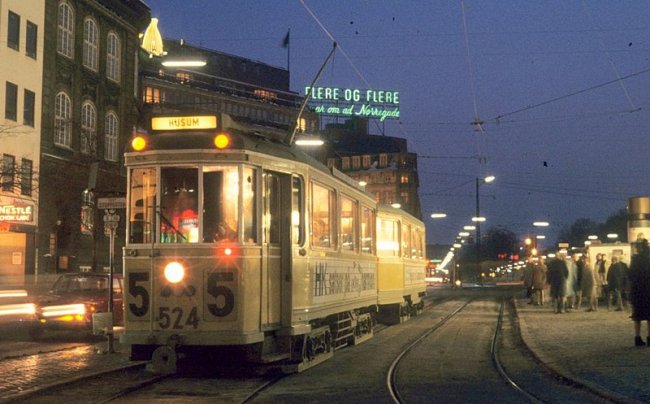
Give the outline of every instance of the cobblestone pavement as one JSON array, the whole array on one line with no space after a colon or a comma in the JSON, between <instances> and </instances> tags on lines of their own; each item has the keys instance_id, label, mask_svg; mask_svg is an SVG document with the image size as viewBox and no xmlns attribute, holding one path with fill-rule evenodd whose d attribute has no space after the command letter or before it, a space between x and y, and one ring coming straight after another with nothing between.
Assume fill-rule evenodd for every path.
<instances>
[{"instance_id":1,"label":"cobblestone pavement","mask_svg":"<svg viewBox=\"0 0 650 404\"><path fill-rule=\"evenodd\" d=\"M0 360L0 373L3 377L0 381L0 403L8 402L13 398L22 396L37 388L60 383L64 381L71 381L125 366L130 364L126 350L119 344L115 345L115 353L105 353L108 344L104 342L96 345L86 345L58 351L23 356Z\"/></svg>"},{"instance_id":2,"label":"cobblestone pavement","mask_svg":"<svg viewBox=\"0 0 650 404\"><path fill-rule=\"evenodd\" d=\"M552 370L569 379L575 380L608 397L624 402L635 400L642 402L650 402L650 365L650 347L635 347L633 327L629 309L622 311L609 311L601 305L598 311L571 310L563 314L554 314L549 303L545 306L528 305L525 299L517 300L517 307L523 340L538 358ZM645 323L641 330L645 341Z\"/></svg>"}]
</instances>

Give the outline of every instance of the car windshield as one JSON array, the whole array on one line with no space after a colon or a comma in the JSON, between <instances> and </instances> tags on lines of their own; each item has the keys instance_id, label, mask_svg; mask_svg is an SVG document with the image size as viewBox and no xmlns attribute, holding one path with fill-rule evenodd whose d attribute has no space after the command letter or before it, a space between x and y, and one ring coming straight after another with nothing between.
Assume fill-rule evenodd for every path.
<instances>
[{"instance_id":1,"label":"car windshield","mask_svg":"<svg viewBox=\"0 0 650 404\"><path fill-rule=\"evenodd\" d=\"M94 291L108 291L108 278L94 276L86 277L75 277L65 276L60 278L55 284L52 291L57 294Z\"/></svg>"}]
</instances>

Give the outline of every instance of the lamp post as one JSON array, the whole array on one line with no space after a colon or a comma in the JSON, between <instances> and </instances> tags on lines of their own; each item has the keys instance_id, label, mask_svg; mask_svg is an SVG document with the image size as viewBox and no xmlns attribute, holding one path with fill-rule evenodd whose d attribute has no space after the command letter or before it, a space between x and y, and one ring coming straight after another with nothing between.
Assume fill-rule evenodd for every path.
<instances>
[{"instance_id":1,"label":"lamp post","mask_svg":"<svg viewBox=\"0 0 650 404\"><path fill-rule=\"evenodd\" d=\"M476 224L476 242L475 240L477 251L477 269L480 270L480 250L481 246L480 223L486 220L480 216L480 196L479 192L480 186L484 183L490 183L494 181L495 177L491 175L483 178L476 177L476 194L475 192L476 200L476 216L472 219Z\"/></svg>"}]
</instances>

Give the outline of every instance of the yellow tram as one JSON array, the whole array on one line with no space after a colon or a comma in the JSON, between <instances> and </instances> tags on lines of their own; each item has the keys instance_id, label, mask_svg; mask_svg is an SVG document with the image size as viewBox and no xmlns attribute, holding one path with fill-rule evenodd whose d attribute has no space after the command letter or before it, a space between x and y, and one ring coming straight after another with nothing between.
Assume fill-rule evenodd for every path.
<instances>
[{"instance_id":1,"label":"yellow tram","mask_svg":"<svg viewBox=\"0 0 650 404\"><path fill-rule=\"evenodd\" d=\"M125 330L121 341L131 346L131 359L151 360L155 371L174 372L178 355L190 355L219 362L227 361L280 364L287 372L308 368L332 356L335 349L371 338L375 318L394 320L392 312L402 319L422 306L421 298L425 293L424 224L400 210L381 207L350 178L334 169L329 169L295 147L268 138L260 127L233 120L229 115L152 117L151 130L135 135L124 160L128 170L127 239L124 254L124 296ZM377 239L378 226L384 236L384 222L391 222L395 229L390 242L397 255L378 257L378 249L388 245Z\"/></svg>"}]
</instances>

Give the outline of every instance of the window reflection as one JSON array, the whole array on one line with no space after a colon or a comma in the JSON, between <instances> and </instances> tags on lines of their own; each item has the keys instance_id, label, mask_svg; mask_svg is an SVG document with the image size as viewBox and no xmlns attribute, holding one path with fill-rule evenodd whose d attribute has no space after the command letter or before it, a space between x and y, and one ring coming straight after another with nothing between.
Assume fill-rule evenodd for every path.
<instances>
[{"instance_id":1,"label":"window reflection","mask_svg":"<svg viewBox=\"0 0 650 404\"><path fill-rule=\"evenodd\" d=\"M160 213L160 243L195 243L199 241L198 193L198 174L196 168L162 168L161 175L162 191Z\"/></svg>"},{"instance_id":2,"label":"window reflection","mask_svg":"<svg viewBox=\"0 0 650 404\"><path fill-rule=\"evenodd\" d=\"M238 239L239 174L237 166L227 167L205 167L203 174L204 191L203 208L203 218L204 224L203 241L208 242L235 241Z\"/></svg>"}]
</instances>

